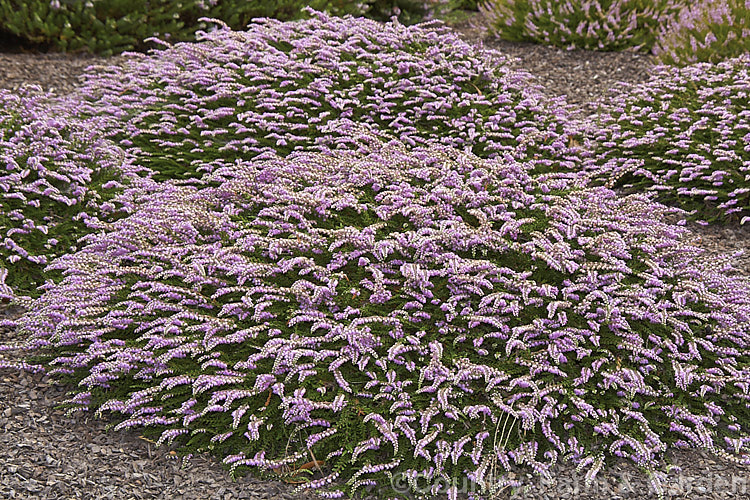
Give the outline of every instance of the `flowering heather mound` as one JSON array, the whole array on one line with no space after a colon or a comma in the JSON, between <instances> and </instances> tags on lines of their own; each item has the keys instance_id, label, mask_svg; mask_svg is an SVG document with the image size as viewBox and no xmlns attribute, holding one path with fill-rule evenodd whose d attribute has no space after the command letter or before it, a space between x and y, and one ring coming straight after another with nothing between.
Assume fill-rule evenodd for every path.
<instances>
[{"instance_id":1,"label":"flowering heather mound","mask_svg":"<svg viewBox=\"0 0 750 500\"><path fill-rule=\"evenodd\" d=\"M685 65L700 62L718 62L750 52L750 0L703 0L683 9L677 17L661 27L654 51L665 64Z\"/></svg>"},{"instance_id":2,"label":"flowering heather mound","mask_svg":"<svg viewBox=\"0 0 750 500\"><path fill-rule=\"evenodd\" d=\"M110 201L118 192L124 159L123 151L97 136L96 128L72 117L64 118L48 104L49 96L26 94L16 96L0 89L0 164L5 167L0 171L0 274L0 298L10 298L15 292L36 295L36 289L43 281L43 269L49 261L75 247L77 238L90 231L86 224L95 221L97 216L114 213L115 207Z\"/></svg>"},{"instance_id":3,"label":"flowering heather mound","mask_svg":"<svg viewBox=\"0 0 750 500\"><path fill-rule=\"evenodd\" d=\"M649 81L641 85L623 87L619 95L606 105L600 130L597 163L601 169L598 173L611 184L640 190L656 191L661 201L697 211L696 216L706 219L740 220L750 215L750 112L748 106L750 55L717 64L702 63L680 69L666 66L658 67Z\"/></svg>"},{"instance_id":4,"label":"flowering heather mound","mask_svg":"<svg viewBox=\"0 0 750 500\"><path fill-rule=\"evenodd\" d=\"M563 103L546 101L529 82L529 74L508 70L499 54L466 44L446 28L434 28L424 25L406 27L397 23L381 24L367 19L337 18L314 12L314 19L284 23L273 20L260 20L245 33L223 28L200 36L200 42L179 44L131 60L124 69L115 67L89 75L87 85L74 103L76 109L111 117L110 133L145 165L157 171L156 180L197 177L240 160L326 146L346 147L348 139L329 130L341 118L393 132L410 145L435 139L447 145L469 148L482 157L505 153L532 160L544 171L554 161L565 163L577 154L569 148L571 129ZM89 100L88 106L81 106L77 99Z\"/></svg>"},{"instance_id":5,"label":"flowering heather mound","mask_svg":"<svg viewBox=\"0 0 750 500\"><path fill-rule=\"evenodd\" d=\"M503 39L536 42L571 49L577 48L595 50L617 51L624 49L650 51L654 45L658 29L675 16L688 2L684 0L568 0L564 2L559 0L488 0L480 4L480 10L489 21L489 29Z\"/></svg>"},{"instance_id":6,"label":"flowering heather mound","mask_svg":"<svg viewBox=\"0 0 750 500\"><path fill-rule=\"evenodd\" d=\"M115 222L109 232L89 236L86 247L51 264L65 274L20 321L40 368L77 384L70 407L116 413L119 428L146 426L162 442L176 440L188 451L211 450L236 472L258 470L295 477L311 466L318 477L299 488L333 488L329 496L355 493L370 485L387 485L392 474L421 475L447 481L468 476L488 494L509 480L492 472L522 463L543 474L559 458L571 459L594 476L608 456L627 457L652 472L664 450L676 445L702 447L737 460L748 447L750 282L731 276L727 262L697 259L698 251L682 242L683 229L659 221L671 210L640 195L619 198L605 188L562 191L557 183L533 178L521 164L482 159L440 145L410 151L401 143L361 137L357 152L301 153L215 169L204 188L167 183L133 215Z\"/></svg>"}]
</instances>

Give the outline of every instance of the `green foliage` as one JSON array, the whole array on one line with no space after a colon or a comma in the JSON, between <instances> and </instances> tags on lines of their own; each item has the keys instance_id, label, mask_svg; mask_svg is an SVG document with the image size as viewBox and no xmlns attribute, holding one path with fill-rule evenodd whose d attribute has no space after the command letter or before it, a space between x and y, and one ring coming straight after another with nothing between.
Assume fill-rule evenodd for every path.
<instances>
[{"instance_id":1,"label":"green foliage","mask_svg":"<svg viewBox=\"0 0 750 500\"><path fill-rule=\"evenodd\" d=\"M471 10L476 11L479 7L480 0L450 0L447 7L451 10Z\"/></svg>"},{"instance_id":2,"label":"green foliage","mask_svg":"<svg viewBox=\"0 0 750 500\"><path fill-rule=\"evenodd\" d=\"M369 0L365 16L378 21L387 21L395 15L401 23L409 25L420 22L429 12L429 3L436 4L440 1L427 2L420 0Z\"/></svg>"}]
</instances>

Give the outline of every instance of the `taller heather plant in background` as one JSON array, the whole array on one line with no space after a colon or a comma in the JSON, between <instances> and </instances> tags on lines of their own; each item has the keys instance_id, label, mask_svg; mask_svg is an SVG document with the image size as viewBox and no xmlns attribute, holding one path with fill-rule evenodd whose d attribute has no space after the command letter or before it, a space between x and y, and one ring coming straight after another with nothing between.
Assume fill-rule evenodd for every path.
<instances>
[{"instance_id":1,"label":"taller heather plant in background","mask_svg":"<svg viewBox=\"0 0 750 500\"><path fill-rule=\"evenodd\" d=\"M700 62L718 62L750 52L750 0L702 0L681 11L678 17L661 27L655 52L662 62L669 64L684 65Z\"/></svg>"},{"instance_id":2,"label":"taller heather plant in background","mask_svg":"<svg viewBox=\"0 0 750 500\"><path fill-rule=\"evenodd\" d=\"M352 150L300 153L221 166L205 178L211 187L180 186L168 181L136 213L87 238L88 246L51 264L66 277L38 300L20 321L41 369L76 384L70 407L114 413L120 428L144 427L161 442L177 441L185 452L212 451L237 473L248 470L299 477L302 465L316 460L320 472L299 487L331 489L330 498L389 484L392 476L448 484L469 477L485 497L510 481L504 472L516 463L546 475L558 458L577 462L591 481L609 458L624 457L653 473L663 453L673 447L697 447L747 464L748 430L750 282L733 276L726 261L701 257L681 240L685 230L660 221L671 211L641 195L619 198L605 188L568 191L564 183L534 179L523 164L478 158L442 145L416 149L351 127L336 131L358 142Z\"/></svg>"},{"instance_id":3,"label":"taller heather plant in background","mask_svg":"<svg viewBox=\"0 0 750 500\"><path fill-rule=\"evenodd\" d=\"M489 0L480 4L480 10L489 22L489 30L503 39L517 41L529 41L571 49L581 49L615 51L627 49L632 50L650 51L654 45L658 29L689 3L684 0Z\"/></svg>"},{"instance_id":4,"label":"taller heather plant in background","mask_svg":"<svg viewBox=\"0 0 750 500\"><path fill-rule=\"evenodd\" d=\"M702 63L682 68L662 66L655 69L649 81L643 84L622 87L617 96L604 103L601 122L596 124L597 144L595 176L608 185L622 187L630 191L654 191L660 201L696 211L695 218L740 222L750 216L750 112L748 107L750 91L750 55L715 64Z\"/></svg>"},{"instance_id":5,"label":"taller heather plant in background","mask_svg":"<svg viewBox=\"0 0 750 500\"><path fill-rule=\"evenodd\" d=\"M86 121L62 114L50 104L51 96L40 94L41 88L31 88L17 96L0 89L0 166L0 236L0 297L8 298L18 293L22 295L38 295L36 288L44 282L43 268L53 259L75 248L77 238L91 232L100 218L111 218L116 210L112 200L126 181L125 171L133 173L137 170L129 164L123 151L99 135L95 121Z\"/></svg>"},{"instance_id":6,"label":"taller heather plant in background","mask_svg":"<svg viewBox=\"0 0 750 500\"><path fill-rule=\"evenodd\" d=\"M156 179L196 178L242 159L327 147L346 148L348 140L330 129L338 120L345 119L391 131L411 146L431 140L468 150L485 157L508 155L533 162L541 170L548 170L553 161L572 166L578 152L569 148L570 136L576 133L562 103L545 99L530 82L528 74L507 69L503 56L468 45L446 28L423 25L406 27L398 23L381 24L367 19L341 18L313 12L314 19L284 23L273 20L259 20L243 33L224 28L199 35L200 42L171 45L148 56L134 56L123 66L92 73L71 106L85 113L111 118L108 133L144 164L157 172Z\"/></svg>"}]
</instances>

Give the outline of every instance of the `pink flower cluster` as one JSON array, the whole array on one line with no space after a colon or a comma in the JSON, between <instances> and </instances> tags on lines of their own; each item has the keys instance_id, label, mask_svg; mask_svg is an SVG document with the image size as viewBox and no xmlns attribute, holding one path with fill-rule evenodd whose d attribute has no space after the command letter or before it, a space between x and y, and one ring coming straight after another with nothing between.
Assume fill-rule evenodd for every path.
<instances>
[{"instance_id":1,"label":"pink flower cluster","mask_svg":"<svg viewBox=\"0 0 750 500\"><path fill-rule=\"evenodd\" d=\"M745 54L750 52L750 0L700 0L681 10L679 14L660 28L654 52L664 63L682 66L699 62L718 62Z\"/></svg>"}]
</instances>

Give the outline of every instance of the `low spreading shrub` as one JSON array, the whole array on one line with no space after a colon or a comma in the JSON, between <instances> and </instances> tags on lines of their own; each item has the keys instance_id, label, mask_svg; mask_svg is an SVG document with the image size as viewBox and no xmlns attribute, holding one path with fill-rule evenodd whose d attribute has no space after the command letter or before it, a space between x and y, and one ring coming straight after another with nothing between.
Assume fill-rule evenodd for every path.
<instances>
[{"instance_id":1,"label":"low spreading shrub","mask_svg":"<svg viewBox=\"0 0 750 500\"><path fill-rule=\"evenodd\" d=\"M659 460L670 448L695 447L749 465L750 281L735 274L727 257L709 257L684 242L685 229L666 220L686 213L655 203L649 194L617 195L607 187L644 189L706 217L737 218L749 215L747 94L749 57L680 69L661 67L652 80L608 102L589 151L576 146L583 126L570 120L564 103L547 100L497 54L472 48L444 30L311 13L314 18L294 23L265 20L240 33L225 26L199 36L199 43L177 43L91 75L81 91L53 107L45 97L0 95L0 255L9 265L0 270L0 297L44 292L17 323L28 337L26 362L0 361L0 366L42 371L74 387L66 407L112 414L117 429L138 427L161 443L177 443L183 453L212 452L236 473L255 472L293 479L332 498L404 482L417 493L417 479L442 487L470 479L484 497L513 482L507 472L515 463L546 475L557 460L569 460L586 470L587 483L614 457L630 459L660 482ZM572 182L570 177L608 184L597 187ZM589 171L568 173L585 162ZM638 36L612 35L636 43Z\"/></svg>"},{"instance_id":2,"label":"low spreading shrub","mask_svg":"<svg viewBox=\"0 0 750 500\"><path fill-rule=\"evenodd\" d=\"M112 217L122 206L116 209L111 200L127 180L124 171L137 171L128 165L123 151L99 136L95 125L59 113L49 105L49 98L33 88L17 96L3 89L0 93L0 172L0 298L8 298L17 292L23 295L38 295L36 288L44 282L42 270L49 261L75 248L77 238L93 230L86 224L93 224L100 218Z\"/></svg>"},{"instance_id":3,"label":"low spreading shrub","mask_svg":"<svg viewBox=\"0 0 750 500\"><path fill-rule=\"evenodd\" d=\"M412 146L432 139L488 157L505 154L532 161L542 170L574 161L578 152L570 137L575 133L562 103L545 99L529 81L529 74L508 69L499 53L473 48L447 29L422 25L406 27L397 23L382 24L368 19L339 18L316 12L313 19L287 23L271 20L256 22L245 33L224 28L199 35L200 43L180 43L131 60L128 64L94 72L74 102L75 110L110 118L109 134L146 166L157 172L156 180L197 177L238 160L321 147L332 142L343 148L346 142L328 129L338 120L347 119L392 131Z\"/></svg>"},{"instance_id":4,"label":"low spreading shrub","mask_svg":"<svg viewBox=\"0 0 750 500\"><path fill-rule=\"evenodd\" d=\"M675 16L688 2L684 0L569 0L565 1L553 0L489 0L479 5L489 23L489 29L501 38L516 41L531 41L571 49L577 48L595 50L617 51L625 49L647 51L652 49L659 28Z\"/></svg>"},{"instance_id":5,"label":"low spreading shrub","mask_svg":"<svg viewBox=\"0 0 750 500\"><path fill-rule=\"evenodd\" d=\"M656 68L647 84L623 86L618 95L605 105L601 123L595 125L598 131L597 176L611 185L639 191L655 191L662 202L678 205L688 210L696 210L696 218L740 222L750 215L750 112L748 108L750 89L750 55L717 64L700 63L683 68L664 66Z\"/></svg>"},{"instance_id":6,"label":"low spreading shrub","mask_svg":"<svg viewBox=\"0 0 750 500\"><path fill-rule=\"evenodd\" d=\"M86 236L86 247L51 264L66 276L39 299L19 322L30 337L31 367L76 384L69 407L113 413L117 429L142 427L160 443L176 441L184 452L213 451L236 473L251 470L300 479L305 471L316 474L299 488L331 488L330 497L356 493L397 476L408 483L417 475L438 485L468 477L487 495L510 480L503 472L515 463L545 474L558 458L577 462L591 480L610 457L626 457L650 472L669 447L698 447L747 464L750 308L750 282L731 276L727 262L705 257L681 240L685 230L662 221L670 210L641 195L619 197L605 188L567 190L564 183L532 177L525 165L502 160L483 160L443 145L415 148L366 135L354 127L337 131L358 140L358 151L330 151L234 162L212 171L204 188L167 182L132 215L113 223L108 231Z\"/></svg>"},{"instance_id":7,"label":"low spreading shrub","mask_svg":"<svg viewBox=\"0 0 750 500\"><path fill-rule=\"evenodd\" d=\"M742 55L750 52L750 2L746 0L702 0L682 10L678 16L660 29L654 53L666 64L685 65L700 62L717 62Z\"/></svg>"}]
</instances>

